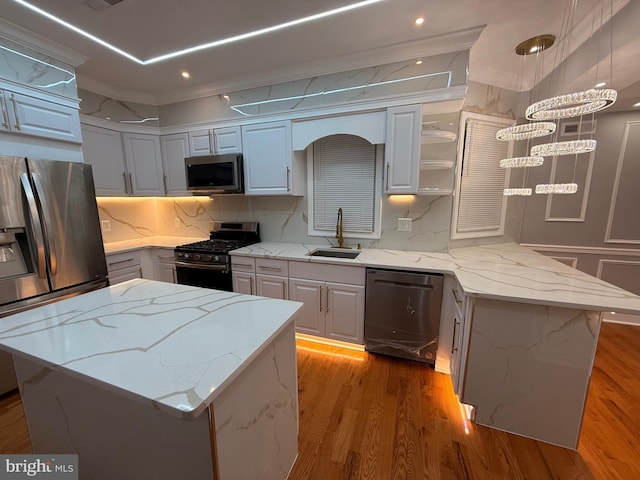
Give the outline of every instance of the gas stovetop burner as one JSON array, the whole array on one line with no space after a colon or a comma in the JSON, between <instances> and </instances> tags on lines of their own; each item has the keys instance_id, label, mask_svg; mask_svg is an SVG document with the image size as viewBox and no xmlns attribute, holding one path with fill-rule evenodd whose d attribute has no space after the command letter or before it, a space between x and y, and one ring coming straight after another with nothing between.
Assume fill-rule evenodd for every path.
<instances>
[{"instance_id":1,"label":"gas stovetop burner","mask_svg":"<svg viewBox=\"0 0 640 480\"><path fill-rule=\"evenodd\" d=\"M232 250L254 243L253 241L229 240L206 240L179 246L175 248L185 251L199 251L214 252L227 253Z\"/></svg>"}]
</instances>

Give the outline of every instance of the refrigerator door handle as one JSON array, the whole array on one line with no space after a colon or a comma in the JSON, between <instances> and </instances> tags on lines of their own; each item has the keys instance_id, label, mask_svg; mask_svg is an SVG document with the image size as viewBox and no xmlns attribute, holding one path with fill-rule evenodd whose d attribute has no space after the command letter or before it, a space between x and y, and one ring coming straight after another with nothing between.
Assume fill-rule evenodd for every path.
<instances>
[{"instance_id":1,"label":"refrigerator door handle","mask_svg":"<svg viewBox=\"0 0 640 480\"><path fill-rule=\"evenodd\" d=\"M40 204L42 213L45 235L46 235L49 248L49 262L50 272L53 277L57 274L57 258L55 241L53 235L52 236L53 229L50 223L51 214L46 197L43 194L44 190L37 174L32 172L31 175L35 188L35 194L36 192L35 200Z\"/></svg>"},{"instance_id":2,"label":"refrigerator door handle","mask_svg":"<svg viewBox=\"0 0 640 480\"><path fill-rule=\"evenodd\" d=\"M46 272L44 239L42 231L42 227L38 213L34 194L28 177L26 173L21 173L21 183L27 200L29 217L30 217L33 237L36 243L37 265L37 272L39 277L43 279L47 278Z\"/></svg>"}]
</instances>

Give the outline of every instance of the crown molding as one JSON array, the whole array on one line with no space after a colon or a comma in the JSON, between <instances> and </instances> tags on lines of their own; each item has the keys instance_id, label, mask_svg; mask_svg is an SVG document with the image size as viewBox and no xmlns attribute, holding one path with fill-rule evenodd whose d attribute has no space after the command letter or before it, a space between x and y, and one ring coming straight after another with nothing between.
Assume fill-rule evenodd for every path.
<instances>
[{"instance_id":1,"label":"crown molding","mask_svg":"<svg viewBox=\"0 0 640 480\"><path fill-rule=\"evenodd\" d=\"M0 18L0 37L4 38L24 47L26 47L37 52L65 63L74 67L81 65L89 59L87 56L38 34L25 29L19 26Z\"/></svg>"}]
</instances>

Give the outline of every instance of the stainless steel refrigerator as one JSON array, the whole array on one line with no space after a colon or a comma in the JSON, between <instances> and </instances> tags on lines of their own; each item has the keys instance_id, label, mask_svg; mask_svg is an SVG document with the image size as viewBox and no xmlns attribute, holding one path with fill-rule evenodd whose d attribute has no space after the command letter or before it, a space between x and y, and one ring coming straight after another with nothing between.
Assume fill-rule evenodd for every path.
<instances>
[{"instance_id":1,"label":"stainless steel refrigerator","mask_svg":"<svg viewBox=\"0 0 640 480\"><path fill-rule=\"evenodd\" d=\"M83 163L40 160L0 156L0 317L68 296L108 286L107 271L96 201L91 166ZM6 379L7 357L0 359L0 394ZM3 325L0 318L0 332Z\"/></svg>"}]
</instances>

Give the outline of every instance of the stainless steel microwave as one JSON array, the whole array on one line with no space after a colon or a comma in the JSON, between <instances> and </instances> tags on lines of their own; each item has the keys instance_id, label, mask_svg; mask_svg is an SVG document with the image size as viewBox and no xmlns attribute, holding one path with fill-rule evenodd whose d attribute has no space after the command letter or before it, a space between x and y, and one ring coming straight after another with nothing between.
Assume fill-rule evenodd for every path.
<instances>
[{"instance_id":1,"label":"stainless steel microwave","mask_svg":"<svg viewBox=\"0 0 640 480\"><path fill-rule=\"evenodd\" d=\"M187 190L195 194L203 194L240 193L244 193L243 160L242 154L238 153L213 155L185 158L185 168L186 174Z\"/></svg>"}]
</instances>

